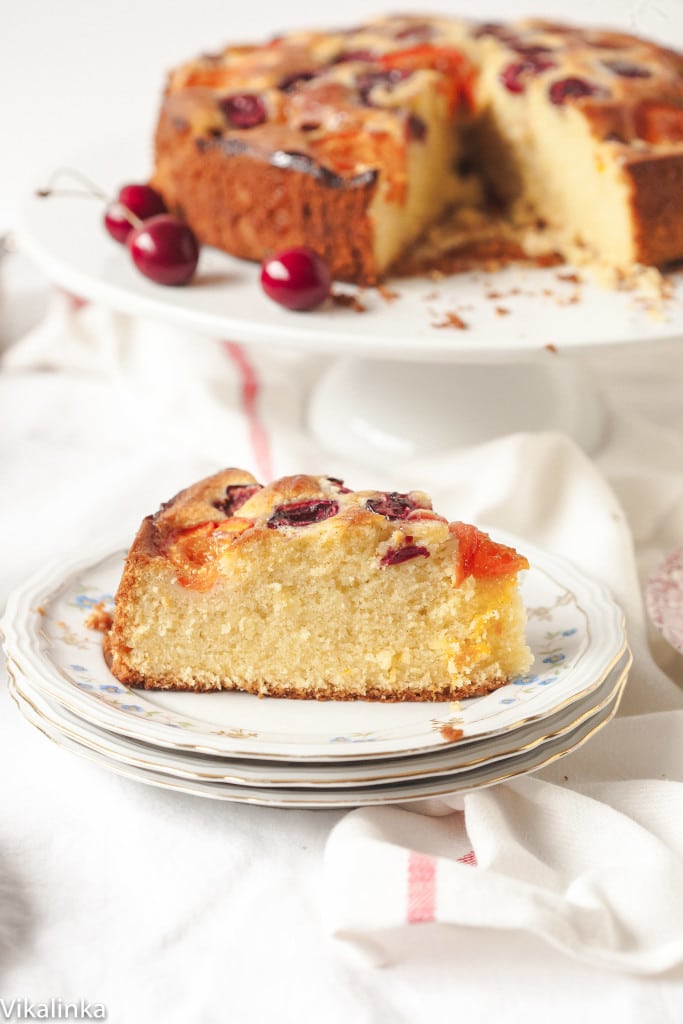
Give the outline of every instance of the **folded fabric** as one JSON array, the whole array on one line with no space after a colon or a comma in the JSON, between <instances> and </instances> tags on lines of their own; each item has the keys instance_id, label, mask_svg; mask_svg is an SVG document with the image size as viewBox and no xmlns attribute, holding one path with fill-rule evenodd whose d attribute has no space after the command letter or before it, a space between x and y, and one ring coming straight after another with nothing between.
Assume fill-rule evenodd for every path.
<instances>
[{"instance_id":1,"label":"folded fabric","mask_svg":"<svg viewBox=\"0 0 683 1024\"><path fill-rule=\"evenodd\" d=\"M622 704L622 714L582 748L536 775L458 797L392 808L354 810L335 827L328 841L325 868L326 921L330 932L380 964L415 958L417 948L427 945L432 955L455 956L472 928L527 932L594 966L645 974L661 972L683 962L683 701L680 690L654 662L649 651L631 532L620 503L594 464L566 438L553 435L519 435L426 463L426 469L449 482L439 500L473 518L504 526L570 558L587 573L606 582L626 612L634 663ZM676 478L675 462L662 476L665 488ZM416 925L425 932L421 943L415 934Z\"/></svg>"},{"instance_id":2,"label":"folded fabric","mask_svg":"<svg viewBox=\"0 0 683 1024\"><path fill-rule=\"evenodd\" d=\"M335 827L327 844L325 867L326 921L332 935L362 949L374 963L387 964L403 958L414 937L408 933L428 922L436 927L430 943L455 927L530 932L580 960L599 966L645 974L664 971L683 961L683 715L682 711L614 721L591 745L590 774L609 781L580 781L583 754L581 750L561 761L554 773L563 772L567 782L524 778L457 798L425 803L416 810L387 807L354 810ZM648 759L648 772L656 771L660 778L614 778L614 762L627 773L636 734L641 742L653 741L657 760ZM601 767L594 748L601 749L611 763Z\"/></svg>"},{"instance_id":3,"label":"folded fabric","mask_svg":"<svg viewBox=\"0 0 683 1024\"><path fill-rule=\"evenodd\" d=\"M8 494L35 486L35 464L50 495L51 532L32 537L32 558L47 557L76 534L84 540L101 530L136 522L164 497L196 475L230 464L243 465L262 477L300 471L332 473L361 488L367 482L398 491L420 486L453 516L503 528L566 557L607 584L626 612L634 664L618 718L579 750L535 776L451 799L352 811L331 831L327 847L322 895L328 932L381 963L408 960L427 948L430 955L455 957L473 929L528 933L586 962L635 973L656 973L683 962L683 709L683 697L671 676L683 671L662 646L653 660L641 597L644 573L683 532L683 467L681 460L683 362L672 346L661 350L657 375L637 351L606 367L603 356L592 361L610 411L610 433L604 449L592 461L567 438L556 434L520 434L371 472L321 450L305 430L303 411L324 359L195 337L187 332L74 303L58 295L45 321L4 353L0 387L0 456ZM8 552L4 568L8 585L25 573L24 554ZM9 536L22 536L24 506L7 504ZM86 473L88 485L74 502L74 482ZM26 439L19 450L11 433Z\"/></svg>"}]
</instances>

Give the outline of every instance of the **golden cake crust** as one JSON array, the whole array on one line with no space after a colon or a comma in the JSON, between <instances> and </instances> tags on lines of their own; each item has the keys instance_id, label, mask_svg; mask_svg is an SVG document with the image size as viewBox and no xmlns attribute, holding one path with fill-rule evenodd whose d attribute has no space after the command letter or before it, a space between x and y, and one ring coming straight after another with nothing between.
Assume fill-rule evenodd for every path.
<instances>
[{"instance_id":1,"label":"golden cake crust","mask_svg":"<svg viewBox=\"0 0 683 1024\"><path fill-rule=\"evenodd\" d=\"M320 176L320 166L302 156L292 156L288 167L274 166L265 158L215 138L196 139L187 124L163 111L156 132L156 167L153 184L163 194L170 209L189 222L201 241L238 257L257 262L279 249L308 245L324 258L334 279L372 284L379 278L374 262L367 211L376 188L376 174L369 173L347 182L333 175Z\"/></svg>"},{"instance_id":2,"label":"golden cake crust","mask_svg":"<svg viewBox=\"0 0 683 1024\"><path fill-rule=\"evenodd\" d=\"M683 256L683 160L683 152L649 156L645 155L632 157L625 163L625 174L630 178L637 261L645 265L661 266L681 260Z\"/></svg>"}]
</instances>

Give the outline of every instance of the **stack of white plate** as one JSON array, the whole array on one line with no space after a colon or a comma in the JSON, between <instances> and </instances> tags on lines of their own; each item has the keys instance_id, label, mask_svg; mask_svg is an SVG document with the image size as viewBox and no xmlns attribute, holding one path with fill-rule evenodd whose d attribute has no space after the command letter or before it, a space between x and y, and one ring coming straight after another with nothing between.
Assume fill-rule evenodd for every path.
<instances>
[{"instance_id":1,"label":"stack of white plate","mask_svg":"<svg viewBox=\"0 0 683 1024\"><path fill-rule=\"evenodd\" d=\"M336 807L410 801L488 786L547 765L592 737L615 714L631 663L622 613L603 586L589 579L569 563L494 530L496 538L523 548L533 566L521 583L529 618L527 635L536 659L529 673L487 696L459 702L412 703L328 702L280 700L230 692L196 694L128 689L110 674L102 653L102 634L85 625L95 605L111 608L126 551L102 550L42 571L11 596L2 623L13 697L27 719L58 744L129 778L199 796L275 806Z\"/></svg>"}]
</instances>

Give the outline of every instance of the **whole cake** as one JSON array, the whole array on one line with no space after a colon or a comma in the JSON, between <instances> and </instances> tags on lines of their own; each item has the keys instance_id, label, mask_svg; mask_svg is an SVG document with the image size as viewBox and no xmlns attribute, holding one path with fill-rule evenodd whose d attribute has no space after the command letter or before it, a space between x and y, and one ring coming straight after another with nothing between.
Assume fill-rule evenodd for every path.
<instances>
[{"instance_id":1,"label":"whole cake","mask_svg":"<svg viewBox=\"0 0 683 1024\"><path fill-rule=\"evenodd\" d=\"M451 523L434 512L424 492L394 493L348 490L339 479L301 475L282 478L262 488L248 472L229 468L186 489L143 522L127 558L105 647L113 674L127 684L149 688L204 690L239 689L262 695L323 699L444 700L486 694L528 668L532 657L523 637L526 618L517 584L519 571L528 568L527 559L466 523Z\"/></svg>"},{"instance_id":2,"label":"whole cake","mask_svg":"<svg viewBox=\"0 0 683 1024\"><path fill-rule=\"evenodd\" d=\"M169 76L158 125L153 183L172 209L184 216L201 241L247 259L260 260L279 248L308 244L325 258L335 278L364 283L376 282L401 260L414 242L454 204L481 202L483 194L505 204L513 221L547 228L548 246L566 258L583 257L624 271L638 264L659 266L683 257L683 56L631 35L534 20L505 24L476 23L452 18L396 15L343 31L290 33L258 46L231 46L177 68Z\"/></svg>"}]
</instances>

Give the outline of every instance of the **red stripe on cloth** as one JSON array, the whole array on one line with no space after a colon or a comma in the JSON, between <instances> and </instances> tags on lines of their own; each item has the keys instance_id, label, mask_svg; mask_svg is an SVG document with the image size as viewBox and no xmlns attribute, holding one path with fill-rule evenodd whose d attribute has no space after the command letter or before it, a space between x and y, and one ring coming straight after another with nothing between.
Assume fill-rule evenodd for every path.
<instances>
[{"instance_id":1,"label":"red stripe on cloth","mask_svg":"<svg viewBox=\"0 0 683 1024\"><path fill-rule=\"evenodd\" d=\"M61 287L57 289L70 301L71 307L77 310L90 304L89 300L69 291Z\"/></svg>"},{"instance_id":2,"label":"red stripe on cloth","mask_svg":"<svg viewBox=\"0 0 683 1024\"><path fill-rule=\"evenodd\" d=\"M470 851L461 857L457 858L458 862L469 865L473 866L477 866L477 861L475 853L472 849Z\"/></svg>"},{"instance_id":3,"label":"red stripe on cloth","mask_svg":"<svg viewBox=\"0 0 683 1024\"><path fill-rule=\"evenodd\" d=\"M228 355L238 368L241 378L241 390L242 406L249 424L250 441L256 466L261 477L266 483L273 478L269 439L267 432L258 414L258 402L260 391L260 385L257 373L247 357L243 347L233 342L223 342L224 348Z\"/></svg>"},{"instance_id":4,"label":"red stripe on cloth","mask_svg":"<svg viewBox=\"0 0 683 1024\"><path fill-rule=\"evenodd\" d=\"M432 856L412 851L409 858L408 869L407 923L424 923L434 921L435 917L436 895L436 862Z\"/></svg>"}]
</instances>

